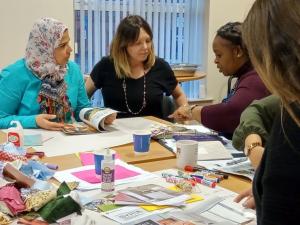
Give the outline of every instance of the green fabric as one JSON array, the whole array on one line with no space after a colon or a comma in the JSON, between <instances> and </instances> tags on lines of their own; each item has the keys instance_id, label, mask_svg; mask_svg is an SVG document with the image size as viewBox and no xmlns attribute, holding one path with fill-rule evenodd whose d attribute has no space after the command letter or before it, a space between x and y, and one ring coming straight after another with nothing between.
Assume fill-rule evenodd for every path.
<instances>
[{"instance_id":1,"label":"green fabric","mask_svg":"<svg viewBox=\"0 0 300 225\"><path fill-rule=\"evenodd\" d=\"M58 197L52 200L39 210L38 212L43 219L50 223L54 223L59 219L63 217L67 216L75 212L79 214L81 214L81 206L76 202L69 196L66 197L62 196L70 193L70 189L67 184L63 182L57 191L57 195Z\"/></svg>"},{"instance_id":2,"label":"green fabric","mask_svg":"<svg viewBox=\"0 0 300 225\"><path fill-rule=\"evenodd\" d=\"M71 190L67 184L65 183L67 182L62 182L64 183L61 183L57 191L57 196L65 195L70 193L71 191Z\"/></svg>"},{"instance_id":3,"label":"green fabric","mask_svg":"<svg viewBox=\"0 0 300 225\"><path fill-rule=\"evenodd\" d=\"M257 134L261 137L264 144L268 137L276 114L280 112L280 101L278 97L273 95L267 97L260 100L253 101L242 113L240 119L240 123L233 134L232 143L235 148L242 151L244 150L244 145L246 137L250 134Z\"/></svg>"},{"instance_id":4,"label":"green fabric","mask_svg":"<svg viewBox=\"0 0 300 225\"><path fill-rule=\"evenodd\" d=\"M69 215L75 212L76 212L81 215L81 209L80 205L73 200L70 196L65 197L61 196L60 196L46 204L44 207L39 210L39 213L42 218L49 223L54 223L59 219Z\"/></svg>"}]
</instances>

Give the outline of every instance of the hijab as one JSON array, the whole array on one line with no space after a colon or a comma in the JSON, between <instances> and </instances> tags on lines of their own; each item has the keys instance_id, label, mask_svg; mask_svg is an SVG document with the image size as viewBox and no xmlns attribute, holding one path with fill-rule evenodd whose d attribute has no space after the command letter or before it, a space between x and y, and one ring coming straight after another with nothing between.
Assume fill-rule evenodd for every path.
<instances>
[{"instance_id":1,"label":"hijab","mask_svg":"<svg viewBox=\"0 0 300 225\"><path fill-rule=\"evenodd\" d=\"M26 65L33 73L36 76L42 81L41 88L39 92L38 101L40 105L40 109L41 113L50 114L56 114L58 122L69 122L72 112L70 103L66 94L66 84L64 79L67 69L67 65L58 65L54 57L54 51L59 45L63 35L67 28L63 23L51 18L42 18L34 24L29 36L25 54L25 61Z\"/></svg>"}]
</instances>

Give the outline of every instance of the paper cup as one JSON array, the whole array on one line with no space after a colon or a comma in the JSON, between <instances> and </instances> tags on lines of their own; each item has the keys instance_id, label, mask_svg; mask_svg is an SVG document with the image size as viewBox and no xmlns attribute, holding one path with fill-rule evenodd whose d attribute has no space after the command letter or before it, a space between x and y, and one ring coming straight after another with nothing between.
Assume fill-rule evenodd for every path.
<instances>
[{"instance_id":1,"label":"paper cup","mask_svg":"<svg viewBox=\"0 0 300 225\"><path fill-rule=\"evenodd\" d=\"M134 149L135 154L147 154L149 151L151 137L151 133L150 131L146 131L140 130L142 131L136 131L133 133L133 137Z\"/></svg>"},{"instance_id":2,"label":"paper cup","mask_svg":"<svg viewBox=\"0 0 300 225\"><path fill-rule=\"evenodd\" d=\"M176 142L177 155L177 159L176 164L177 164L177 168L181 169L185 169L183 168L188 165L192 166L196 166L198 157L198 142L193 140L180 140Z\"/></svg>"},{"instance_id":3,"label":"paper cup","mask_svg":"<svg viewBox=\"0 0 300 225\"><path fill-rule=\"evenodd\" d=\"M104 148L99 149L94 151L94 155L95 171L96 175L101 175L101 168L102 170L101 165L102 161L104 158L105 153L106 155L106 149ZM113 158L114 159L115 159L115 155L116 155L114 150L110 150L111 154L112 152Z\"/></svg>"}]
</instances>

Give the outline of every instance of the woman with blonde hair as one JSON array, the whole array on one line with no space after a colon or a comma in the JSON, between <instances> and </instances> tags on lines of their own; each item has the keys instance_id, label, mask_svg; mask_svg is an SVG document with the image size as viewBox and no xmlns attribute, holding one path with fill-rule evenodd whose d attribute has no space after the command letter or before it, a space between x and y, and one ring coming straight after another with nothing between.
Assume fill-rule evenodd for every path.
<instances>
[{"instance_id":1,"label":"woman with blonde hair","mask_svg":"<svg viewBox=\"0 0 300 225\"><path fill-rule=\"evenodd\" d=\"M103 57L94 67L89 78L86 80L86 87L89 97L93 94L96 89L101 89L105 106L119 111L118 117L130 117L150 115L163 118L162 105L164 95L172 95L178 106L187 105L187 99L177 81L172 70L167 62L162 59L155 56L153 45L153 35L150 26L142 17L135 15L129 15L121 21L111 44L110 57Z\"/></svg>"},{"instance_id":2,"label":"woman with blonde hair","mask_svg":"<svg viewBox=\"0 0 300 225\"><path fill-rule=\"evenodd\" d=\"M261 163L257 170L253 183L253 193L257 214L257 224L261 225L276 224L299 224L300 206L299 208L300 198L299 187L300 183L300 144L299 140L300 134L300 36L300 0L256 0L253 5L243 25L243 38L248 49L249 55L253 64L263 81L272 93L278 96L281 102L281 111L274 121L272 129L265 148ZM248 194L240 195L237 201L239 201Z\"/></svg>"}]
</instances>

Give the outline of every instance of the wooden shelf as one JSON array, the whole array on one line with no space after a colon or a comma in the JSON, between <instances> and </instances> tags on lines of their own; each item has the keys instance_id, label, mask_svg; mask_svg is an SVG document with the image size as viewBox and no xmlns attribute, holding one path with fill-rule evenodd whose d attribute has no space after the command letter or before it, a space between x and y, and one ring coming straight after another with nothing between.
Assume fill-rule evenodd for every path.
<instances>
[{"instance_id":1,"label":"wooden shelf","mask_svg":"<svg viewBox=\"0 0 300 225\"><path fill-rule=\"evenodd\" d=\"M178 82L183 82L197 80L204 79L202 78L206 77L206 73L201 71L196 71L193 76L176 76L177 71L174 71L176 78Z\"/></svg>"}]
</instances>

